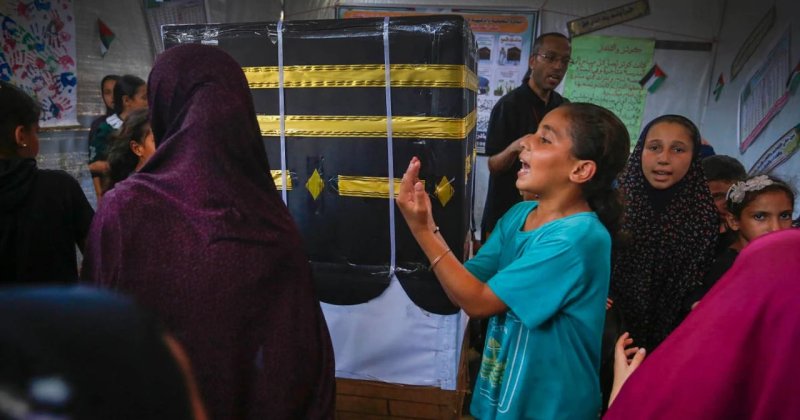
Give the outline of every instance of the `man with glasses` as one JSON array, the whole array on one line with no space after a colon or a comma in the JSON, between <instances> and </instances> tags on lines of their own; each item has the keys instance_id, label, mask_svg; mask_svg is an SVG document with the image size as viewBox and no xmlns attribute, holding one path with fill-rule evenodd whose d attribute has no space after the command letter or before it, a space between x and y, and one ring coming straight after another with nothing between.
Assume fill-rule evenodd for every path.
<instances>
[{"instance_id":1,"label":"man with glasses","mask_svg":"<svg viewBox=\"0 0 800 420\"><path fill-rule=\"evenodd\" d=\"M497 221L508 209L521 200L520 194L515 185L517 173L521 166L518 158L521 148L519 139L527 134L536 132L539 123L546 113L565 102L565 98L553 90L561 83L571 60L571 47L569 39L560 33L546 33L538 37L534 42L529 60L529 70L520 86L500 99L493 108L489 122L485 149L489 159L490 178L481 227L481 238L484 243Z\"/></svg>"}]
</instances>

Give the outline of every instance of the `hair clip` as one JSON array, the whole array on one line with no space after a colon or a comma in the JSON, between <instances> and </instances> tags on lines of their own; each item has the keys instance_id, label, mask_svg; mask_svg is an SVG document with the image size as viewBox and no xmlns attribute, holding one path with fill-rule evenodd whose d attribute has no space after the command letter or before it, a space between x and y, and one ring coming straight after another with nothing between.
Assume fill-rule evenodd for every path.
<instances>
[{"instance_id":1,"label":"hair clip","mask_svg":"<svg viewBox=\"0 0 800 420\"><path fill-rule=\"evenodd\" d=\"M728 191L726 199L738 204L742 202L747 192L759 191L766 187L774 184L774 181L766 175L760 175L745 181L740 181L732 185Z\"/></svg>"}]
</instances>

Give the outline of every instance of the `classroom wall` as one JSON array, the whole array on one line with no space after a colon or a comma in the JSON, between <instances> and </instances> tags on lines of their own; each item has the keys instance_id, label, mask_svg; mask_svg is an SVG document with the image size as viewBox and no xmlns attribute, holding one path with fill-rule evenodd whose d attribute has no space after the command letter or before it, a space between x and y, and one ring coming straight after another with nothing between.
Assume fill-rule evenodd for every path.
<instances>
[{"instance_id":1,"label":"classroom wall","mask_svg":"<svg viewBox=\"0 0 800 420\"><path fill-rule=\"evenodd\" d=\"M638 37L672 41L686 41L712 44L712 51L698 51L655 49L654 60L669 76L659 90L647 96L643 124L663 113L680 113L697 122L703 134L719 152L739 158L749 168L776 139L800 121L800 100L796 94L743 155L738 153L736 138L736 120L739 93L772 44L788 26L792 28L791 63L796 64L800 56L799 25L790 22L800 20L800 4L792 0L774 0L778 12L775 26L735 80L729 81L730 63L759 17L773 4L748 0L713 0L698 2L691 0L650 0L651 15L591 33L595 35ZM131 73L146 78L152 65L154 50L147 29L142 1L136 0L108 2L100 0L74 0L75 14L77 20L78 90L78 117L84 125L102 110L99 94L99 81L106 73ZM540 10L540 32L565 31L567 21L628 3L628 0L506 0L502 2L483 0L381 0L294 0L286 2L285 18L289 20L335 18L335 5L391 6L454 7L468 9L501 8L511 10ZM209 22L269 21L279 19L280 2L204 0ZM479 156L476 168L476 221L480 221L488 178L487 157ZM114 30L117 37L106 57L100 57L96 21L99 16ZM796 186L800 185L800 153L775 170L776 175L786 178ZM727 84L718 102L714 102L711 91L720 72L724 72Z\"/></svg>"},{"instance_id":2,"label":"classroom wall","mask_svg":"<svg viewBox=\"0 0 800 420\"><path fill-rule=\"evenodd\" d=\"M100 94L100 82L106 74L130 74L147 79L153 60L153 49L147 30L141 1L131 0L114 1L92 0L76 0L73 4L76 23L76 41L78 92L78 116L85 116L99 115L105 112ZM115 33L115 38L105 56L101 56L100 43L97 24L98 17Z\"/></svg>"},{"instance_id":3,"label":"classroom wall","mask_svg":"<svg viewBox=\"0 0 800 420\"><path fill-rule=\"evenodd\" d=\"M719 74L723 72L726 83L718 101L714 101L713 96L707 96L705 105L706 109L700 128L714 146L717 153L729 155L740 160L748 170L773 143L791 128L800 123L800 90L790 97L788 102L783 108L769 123L748 149L743 153L739 152L737 136L737 119L740 94L753 74L760 66L772 47L786 29L790 29L790 66L794 67L800 60L800 3L795 0L776 0L772 2L756 2L748 0L729 0L725 10L723 23L720 33L712 75L715 84ZM774 3L776 10L776 18L775 23L757 49L734 80L730 80L731 63L747 37L760 19ZM796 190L800 190L800 153L796 153L786 162L774 170L773 174L791 183ZM800 214L800 198L795 203L795 218Z\"/></svg>"}]
</instances>

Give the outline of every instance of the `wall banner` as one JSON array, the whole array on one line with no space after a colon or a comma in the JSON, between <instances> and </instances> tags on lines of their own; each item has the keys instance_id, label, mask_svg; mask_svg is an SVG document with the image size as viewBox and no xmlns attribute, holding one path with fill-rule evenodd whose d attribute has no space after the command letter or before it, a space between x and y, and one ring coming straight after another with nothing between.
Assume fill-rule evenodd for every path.
<instances>
[{"instance_id":1,"label":"wall banner","mask_svg":"<svg viewBox=\"0 0 800 420\"><path fill-rule=\"evenodd\" d=\"M774 4L758 23L748 36L743 44L740 48L731 64L731 80L735 79L736 77L756 50L766 35L773 26L776 18L776 10Z\"/></svg>"},{"instance_id":2,"label":"wall banner","mask_svg":"<svg viewBox=\"0 0 800 420\"><path fill-rule=\"evenodd\" d=\"M596 36L583 36L572 39L572 58L574 63L568 68L563 95L573 102L588 102L602 106L614 112L628 128L632 146L638 138L647 92L639 82L652 66L654 40L648 39Z\"/></svg>"},{"instance_id":3,"label":"wall banner","mask_svg":"<svg viewBox=\"0 0 800 420\"><path fill-rule=\"evenodd\" d=\"M789 159L800 147L800 123L782 136L762 154L749 170L748 175L751 176L762 174L768 174L773 170Z\"/></svg>"},{"instance_id":4,"label":"wall banner","mask_svg":"<svg viewBox=\"0 0 800 420\"><path fill-rule=\"evenodd\" d=\"M789 98L786 82L790 73L789 48L790 31L787 29L783 35L755 73L748 81L740 93L738 115L738 128L739 150L743 154L751 145L773 117L785 106Z\"/></svg>"},{"instance_id":5,"label":"wall banner","mask_svg":"<svg viewBox=\"0 0 800 420\"><path fill-rule=\"evenodd\" d=\"M576 19L567 22L567 28L571 36L574 37L615 25L641 17L648 15L650 11L648 1L646 0L638 0L631 3L603 11L599 13Z\"/></svg>"},{"instance_id":6,"label":"wall banner","mask_svg":"<svg viewBox=\"0 0 800 420\"><path fill-rule=\"evenodd\" d=\"M40 127L72 126L77 125L77 82L76 71L75 22L71 0L34 1L12 0L5 0L0 7L0 32L2 32L2 50L0 50L0 79L10 82L19 87L38 100L42 107Z\"/></svg>"}]
</instances>

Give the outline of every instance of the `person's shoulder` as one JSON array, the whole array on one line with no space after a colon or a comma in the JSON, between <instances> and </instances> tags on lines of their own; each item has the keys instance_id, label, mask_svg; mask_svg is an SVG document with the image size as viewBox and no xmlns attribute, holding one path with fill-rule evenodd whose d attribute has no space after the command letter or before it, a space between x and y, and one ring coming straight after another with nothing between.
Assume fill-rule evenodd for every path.
<instances>
[{"instance_id":1,"label":"person's shoulder","mask_svg":"<svg viewBox=\"0 0 800 420\"><path fill-rule=\"evenodd\" d=\"M502 104L513 103L515 104L525 100L525 98L530 94L527 92L531 89L526 84L522 84L510 92L501 97L494 106L499 106Z\"/></svg>"},{"instance_id":2,"label":"person's shoulder","mask_svg":"<svg viewBox=\"0 0 800 420\"><path fill-rule=\"evenodd\" d=\"M733 261L738 257L739 253L740 252L735 249L729 247L726 248L716 256L715 261L721 262L727 264L732 265Z\"/></svg>"},{"instance_id":3,"label":"person's shoulder","mask_svg":"<svg viewBox=\"0 0 800 420\"><path fill-rule=\"evenodd\" d=\"M559 105L570 103L569 99L563 96L554 90L551 93L552 96L551 101L554 107L561 106Z\"/></svg>"},{"instance_id":4,"label":"person's shoulder","mask_svg":"<svg viewBox=\"0 0 800 420\"><path fill-rule=\"evenodd\" d=\"M519 86L504 96L509 98L509 100L518 101L526 101L534 94L530 87L525 83L524 83Z\"/></svg>"},{"instance_id":5,"label":"person's shoulder","mask_svg":"<svg viewBox=\"0 0 800 420\"><path fill-rule=\"evenodd\" d=\"M582 242L586 244L610 243L610 236L607 230L594 212L580 212L557 220L551 223L551 234L562 237L570 242L577 243Z\"/></svg>"},{"instance_id":6,"label":"person's shoulder","mask_svg":"<svg viewBox=\"0 0 800 420\"><path fill-rule=\"evenodd\" d=\"M90 130L96 130L106 119L106 115L102 115L95 118L90 125Z\"/></svg>"},{"instance_id":7,"label":"person's shoulder","mask_svg":"<svg viewBox=\"0 0 800 420\"><path fill-rule=\"evenodd\" d=\"M40 182L44 182L52 184L65 185L80 185L77 179L68 173L62 170L52 169L38 169L38 178Z\"/></svg>"},{"instance_id":8,"label":"person's shoulder","mask_svg":"<svg viewBox=\"0 0 800 420\"><path fill-rule=\"evenodd\" d=\"M104 118L104 120L100 122L97 126L96 130L96 134L101 134L105 135L109 133L114 131L114 129Z\"/></svg>"}]
</instances>

